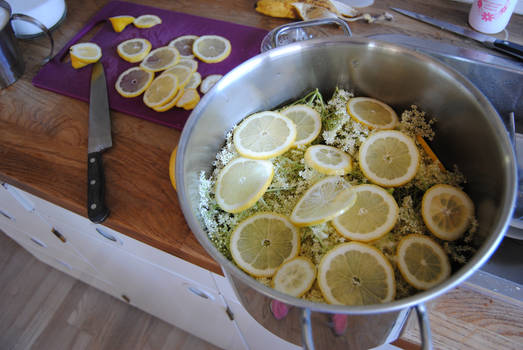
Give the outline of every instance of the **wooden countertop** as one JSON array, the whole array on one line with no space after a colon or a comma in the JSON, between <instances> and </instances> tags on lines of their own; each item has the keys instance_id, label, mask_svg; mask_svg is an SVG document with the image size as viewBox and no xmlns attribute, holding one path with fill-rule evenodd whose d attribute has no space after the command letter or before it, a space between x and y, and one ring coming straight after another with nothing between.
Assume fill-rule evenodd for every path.
<instances>
[{"instance_id":1,"label":"wooden countertop","mask_svg":"<svg viewBox=\"0 0 523 350\"><path fill-rule=\"evenodd\" d=\"M19 81L0 92L0 179L78 214L86 217L86 167L88 124L88 107L87 103L34 87L30 82L39 69L39 62L47 54L48 46L46 37L19 42L26 64L25 74ZM111 111L113 147L104 154L106 185L106 198L111 214L104 224L133 238L217 273L221 273L219 266L201 247L190 231L181 212L176 194L169 181L168 168L170 154L178 142L181 132L121 113ZM182 0L174 2L167 0L129 0L137 3L262 28L269 30L290 20L267 17L254 11L256 0L198 0ZM369 24L359 21L350 25L354 35L397 33L434 39L469 47L481 48L480 45L393 12L394 21ZM447 0L439 0L431 2L408 0L385 0L376 2L367 12L378 14L393 6L426 14L466 27L469 4ZM67 18L53 33L57 51L67 43L108 0L91 1L67 1ZM514 15L507 29L511 40L523 44L523 16Z\"/></svg>"}]
</instances>

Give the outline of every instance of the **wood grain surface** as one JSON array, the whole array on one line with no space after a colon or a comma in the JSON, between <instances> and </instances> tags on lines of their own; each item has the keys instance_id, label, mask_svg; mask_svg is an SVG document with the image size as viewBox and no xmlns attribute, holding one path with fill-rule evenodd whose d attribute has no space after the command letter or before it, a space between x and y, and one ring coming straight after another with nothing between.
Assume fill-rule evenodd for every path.
<instances>
[{"instance_id":1,"label":"wood grain surface","mask_svg":"<svg viewBox=\"0 0 523 350\"><path fill-rule=\"evenodd\" d=\"M48 51L47 38L19 42L26 65L25 75L10 87L0 90L0 179L78 214L86 217L86 168L88 121L88 105L83 102L33 87L30 81L39 69L39 63ZM217 273L221 273L219 265L204 251L190 231L181 212L179 203L168 177L169 156L181 137L179 131L120 113L111 112L113 146L104 156L107 194L106 198L111 214L104 224L131 237ZM475 312L478 306L489 305L488 298L477 293L473 295L460 288L444 297L432 309L431 315L445 315L433 322L455 335L459 327L469 323L462 338L451 337L450 349L456 344L469 344L472 349L480 343L466 341L468 336L488 337L491 333L500 335L498 344L503 345L504 340L521 341L521 306L515 320L508 309L495 314L503 321L495 322ZM290 20L267 17L254 11L256 0L179 0L129 0L137 3L262 28L269 30ZM393 21L372 23L358 22L350 24L354 35L366 36L376 34L397 33L433 39L468 47L483 48L478 44L395 13ZM459 25L466 26L469 4L447 0L428 1L416 0L385 0L376 2L367 11L374 14L383 13L393 6L426 14ZM85 25L89 18L106 4L107 0L79 1L67 1L67 19L53 33L57 51ZM506 30L511 40L523 45L523 17L515 14ZM407 338L416 341L415 331ZM498 38L504 37L505 33L499 33ZM478 305L466 306L477 301Z\"/></svg>"}]
</instances>

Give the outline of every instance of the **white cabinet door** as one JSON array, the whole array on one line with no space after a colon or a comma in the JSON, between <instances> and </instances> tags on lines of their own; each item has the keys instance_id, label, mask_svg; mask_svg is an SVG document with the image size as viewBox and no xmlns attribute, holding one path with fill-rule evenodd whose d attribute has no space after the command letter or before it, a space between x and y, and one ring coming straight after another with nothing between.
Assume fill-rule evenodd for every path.
<instances>
[{"instance_id":1,"label":"white cabinet door","mask_svg":"<svg viewBox=\"0 0 523 350\"><path fill-rule=\"evenodd\" d=\"M197 336L225 349L229 349L236 330L219 298L218 292L188 279L182 278L120 249L115 248L96 239L90 239L80 232L71 233L70 228L66 233L74 239L84 239L83 243L73 242L82 255L92 262L98 272L117 289L123 299L139 308Z\"/></svg>"}]
</instances>

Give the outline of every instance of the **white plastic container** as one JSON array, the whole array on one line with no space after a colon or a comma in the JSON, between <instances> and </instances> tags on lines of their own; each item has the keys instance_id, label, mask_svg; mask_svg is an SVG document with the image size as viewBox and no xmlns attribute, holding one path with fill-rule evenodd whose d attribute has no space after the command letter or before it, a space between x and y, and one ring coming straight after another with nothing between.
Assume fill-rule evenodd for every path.
<instances>
[{"instance_id":1,"label":"white plastic container","mask_svg":"<svg viewBox=\"0 0 523 350\"><path fill-rule=\"evenodd\" d=\"M488 34L492 34L500 32L507 26L518 0L474 0L469 13L469 23L472 28L478 31Z\"/></svg>"},{"instance_id":2,"label":"white plastic container","mask_svg":"<svg viewBox=\"0 0 523 350\"><path fill-rule=\"evenodd\" d=\"M18 13L28 15L36 19L48 28L51 29L61 21L65 15L66 11L66 5L64 0L6 0L11 6L13 13ZM17 21L13 21L12 24L16 36L20 38L27 38L37 36L43 34L40 28L28 22Z\"/></svg>"}]
</instances>

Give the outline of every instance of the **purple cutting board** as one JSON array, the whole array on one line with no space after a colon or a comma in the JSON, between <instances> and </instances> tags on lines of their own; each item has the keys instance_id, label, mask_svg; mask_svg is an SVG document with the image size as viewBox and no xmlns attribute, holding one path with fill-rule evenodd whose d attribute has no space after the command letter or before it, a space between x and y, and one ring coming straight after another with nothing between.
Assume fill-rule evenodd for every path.
<instances>
[{"instance_id":1,"label":"purple cutting board","mask_svg":"<svg viewBox=\"0 0 523 350\"><path fill-rule=\"evenodd\" d=\"M190 112L179 108L174 108L166 112L157 112L145 106L141 96L133 98L122 98L113 87L120 73L133 66L140 65L126 62L117 55L116 48L118 44L127 39L140 37L150 40L153 49L159 47L167 45L171 40L179 36L188 34L199 35L220 35L226 37L231 42L232 48L231 54L222 62L210 64L199 61L198 72L202 75L202 79L211 74L220 74L224 75L239 64L256 55L260 52L260 44L267 31L260 29L146 6L119 1L114 1L109 3L93 16L87 25L69 41L53 59L41 68L32 81L35 86L85 101L89 100L91 65L76 70L72 68L70 62L63 61L67 54L70 46L76 43L98 23L103 22L99 31L89 40L98 44L102 49L102 62L105 69L108 88L109 102L111 109L181 130ZM159 16L162 20L162 24L150 28L142 29L129 25L120 33L114 32L108 18L113 16L124 15L139 16L143 14L153 14Z\"/></svg>"}]
</instances>

